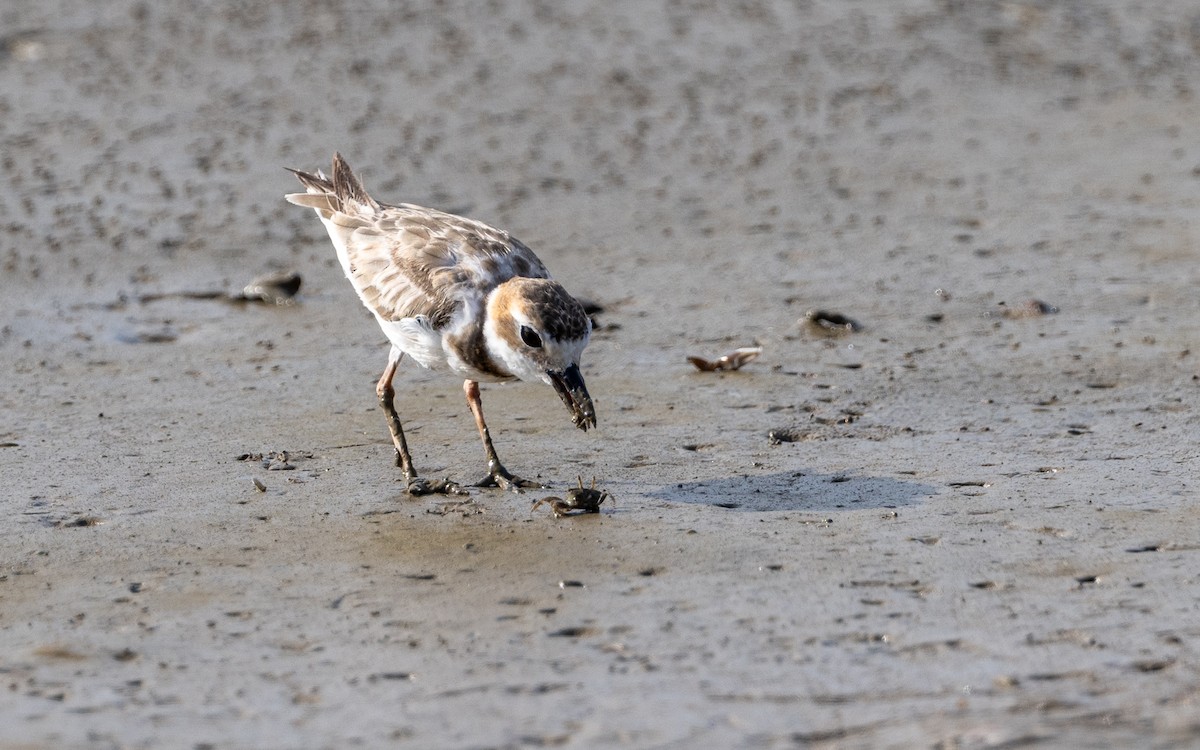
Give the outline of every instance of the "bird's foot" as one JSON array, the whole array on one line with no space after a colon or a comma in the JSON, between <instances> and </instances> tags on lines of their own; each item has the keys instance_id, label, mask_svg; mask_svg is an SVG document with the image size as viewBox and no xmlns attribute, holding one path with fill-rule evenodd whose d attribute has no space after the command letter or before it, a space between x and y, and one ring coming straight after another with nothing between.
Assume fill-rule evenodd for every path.
<instances>
[{"instance_id":1,"label":"bird's foot","mask_svg":"<svg viewBox=\"0 0 1200 750\"><path fill-rule=\"evenodd\" d=\"M470 493L458 484L446 478L438 480L430 480L418 477L413 477L408 480L407 490L410 495L417 496L436 494L466 496Z\"/></svg>"},{"instance_id":2,"label":"bird's foot","mask_svg":"<svg viewBox=\"0 0 1200 750\"><path fill-rule=\"evenodd\" d=\"M545 486L535 481L522 478L513 474L502 466L498 466L491 471L488 476L476 483L475 487L498 487L502 489L518 493L522 493L524 489L541 489Z\"/></svg>"}]
</instances>

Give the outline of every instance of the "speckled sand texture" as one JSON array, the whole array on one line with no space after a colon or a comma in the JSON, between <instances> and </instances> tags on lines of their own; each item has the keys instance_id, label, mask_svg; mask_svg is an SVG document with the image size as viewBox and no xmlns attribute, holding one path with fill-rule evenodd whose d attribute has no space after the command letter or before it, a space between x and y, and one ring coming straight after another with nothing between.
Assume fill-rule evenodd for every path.
<instances>
[{"instance_id":1,"label":"speckled sand texture","mask_svg":"<svg viewBox=\"0 0 1200 750\"><path fill-rule=\"evenodd\" d=\"M525 748L1193 747L1200 742L1200 506L1197 502L1200 250L1200 10L1171 0L383 3L15 1L0 8L0 510L0 748ZM549 387L486 386L483 399L498 450L511 470L566 489L580 475L612 493L601 514L555 520L537 498L483 490L458 509L404 496L373 390L388 349L340 271L319 222L281 198L297 184L281 167L321 168L340 149L377 197L459 211L505 228L534 248L567 289L604 307L584 368L600 429L581 434ZM429 476L476 480L486 468L459 382L408 365L397 376L398 403L418 465ZM297 304L279 308L211 299L271 270L297 270L305 280ZM699 373L685 360L758 344L764 353L737 372ZM831 337L802 322L810 309L850 316L863 330Z\"/></svg>"}]
</instances>

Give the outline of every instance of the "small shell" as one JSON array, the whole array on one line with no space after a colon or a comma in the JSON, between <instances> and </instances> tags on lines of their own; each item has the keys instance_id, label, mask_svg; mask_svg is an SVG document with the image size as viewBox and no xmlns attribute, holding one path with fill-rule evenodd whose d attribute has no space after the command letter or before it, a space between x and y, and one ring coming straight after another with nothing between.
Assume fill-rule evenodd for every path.
<instances>
[{"instance_id":1,"label":"small shell","mask_svg":"<svg viewBox=\"0 0 1200 750\"><path fill-rule=\"evenodd\" d=\"M805 315L803 322L810 331L825 336L840 336L861 331L864 327L857 321L839 313L820 310L810 310Z\"/></svg>"},{"instance_id":2,"label":"small shell","mask_svg":"<svg viewBox=\"0 0 1200 750\"><path fill-rule=\"evenodd\" d=\"M294 298L300 289L302 282L300 274L294 271L269 273L254 279L242 290L241 299L250 300L258 300L277 305L289 305L294 303Z\"/></svg>"}]
</instances>

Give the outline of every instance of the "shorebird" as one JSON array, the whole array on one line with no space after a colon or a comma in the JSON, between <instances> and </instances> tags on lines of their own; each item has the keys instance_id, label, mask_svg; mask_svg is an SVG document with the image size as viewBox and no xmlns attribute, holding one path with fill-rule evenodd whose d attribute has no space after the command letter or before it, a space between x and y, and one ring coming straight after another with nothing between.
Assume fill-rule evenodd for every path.
<instances>
[{"instance_id":1,"label":"shorebird","mask_svg":"<svg viewBox=\"0 0 1200 750\"><path fill-rule=\"evenodd\" d=\"M596 424L595 410L579 368L580 357L589 340L591 323L581 304L553 280L535 253L507 232L472 219L410 204L384 204L371 197L341 155L334 153L331 177L292 169L307 191L285 195L290 203L314 209L327 230L345 274L391 344L387 365L375 389L395 447L395 457L411 494L466 494L460 485L447 479L432 482L417 475L394 402L393 379L400 361L406 354L428 369L446 369L464 379L464 391L486 453L489 474L475 486L495 486L515 490L542 485L509 473L498 457L482 412L479 381L540 381L552 386L569 410L574 425L585 431Z\"/></svg>"}]
</instances>

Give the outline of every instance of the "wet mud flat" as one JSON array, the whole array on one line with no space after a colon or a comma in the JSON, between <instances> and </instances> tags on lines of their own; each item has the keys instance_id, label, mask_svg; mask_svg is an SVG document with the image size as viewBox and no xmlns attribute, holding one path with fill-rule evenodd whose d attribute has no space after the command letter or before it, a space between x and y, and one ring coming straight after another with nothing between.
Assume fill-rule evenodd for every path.
<instances>
[{"instance_id":1,"label":"wet mud flat","mask_svg":"<svg viewBox=\"0 0 1200 750\"><path fill-rule=\"evenodd\" d=\"M493 6L484 25L468 5L332 11L217 2L202 16L179 4L65 2L0 10L0 174L0 349L7 384L0 391L0 503L8 519L0 540L0 747L857 747L1192 746L1200 735L1200 628L1196 623L1200 522L1195 496L1200 301L1195 256L1200 150L1187 136L1197 117L1195 19L1174 5L909 2ZM281 200L294 186L282 167L323 168L336 148L361 170L373 194L465 212L510 229L538 252L568 289L602 307L584 365L600 428L580 435L547 388L486 386L483 398L497 447L511 469L553 486L521 495L478 490L467 504L404 495L372 389L387 356L383 340L352 294L316 221ZM459 382L402 366L396 397L417 463L428 476L472 480L485 469ZM304 280L288 305L241 300L254 279L295 272ZM594 502L596 514L537 500Z\"/></svg>"}]
</instances>

